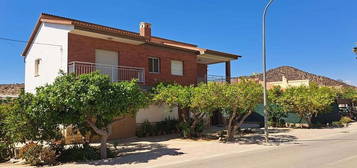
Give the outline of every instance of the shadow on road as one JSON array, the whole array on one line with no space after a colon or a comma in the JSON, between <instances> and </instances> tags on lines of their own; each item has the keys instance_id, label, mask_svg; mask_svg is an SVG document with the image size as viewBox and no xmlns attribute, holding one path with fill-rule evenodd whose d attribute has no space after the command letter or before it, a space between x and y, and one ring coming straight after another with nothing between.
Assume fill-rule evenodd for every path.
<instances>
[{"instance_id":1,"label":"shadow on road","mask_svg":"<svg viewBox=\"0 0 357 168\"><path fill-rule=\"evenodd\" d=\"M240 137L241 138L237 139L237 142L241 144L265 144L265 138L263 134L260 134L256 135L252 135ZM269 142L273 145L279 145L283 143L289 143L297 140L297 137L290 135L270 135L269 138Z\"/></svg>"},{"instance_id":2,"label":"shadow on road","mask_svg":"<svg viewBox=\"0 0 357 168\"><path fill-rule=\"evenodd\" d=\"M126 143L124 144L119 145L121 146L117 146L117 151L118 155L114 158L103 160L95 161L87 163L83 163L84 164L95 165L112 165L127 164L146 163L151 160L153 160L166 155L180 155L185 153L179 152L180 149L176 148L169 148L165 145L154 143L147 144L137 143Z\"/></svg>"}]
</instances>

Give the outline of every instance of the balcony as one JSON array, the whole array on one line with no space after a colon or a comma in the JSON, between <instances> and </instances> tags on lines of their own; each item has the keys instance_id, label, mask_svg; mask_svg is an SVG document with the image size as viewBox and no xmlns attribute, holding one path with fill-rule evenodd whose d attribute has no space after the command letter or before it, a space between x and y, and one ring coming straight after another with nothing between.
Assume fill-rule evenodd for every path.
<instances>
[{"instance_id":1,"label":"balcony","mask_svg":"<svg viewBox=\"0 0 357 168\"><path fill-rule=\"evenodd\" d=\"M202 83L213 82L226 82L227 78L225 76L211 75L207 75L204 77L198 77L197 80L198 83Z\"/></svg>"},{"instance_id":2,"label":"balcony","mask_svg":"<svg viewBox=\"0 0 357 168\"><path fill-rule=\"evenodd\" d=\"M86 62L73 61L68 64L68 72L70 73L74 73L77 75L89 73L97 71L101 72L100 73L108 75L112 82L123 81L129 81L135 79L140 83L144 83L145 81L145 73L144 68L137 67L121 66L116 66L103 64L99 64Z\"/></svg>"}]
</instances>

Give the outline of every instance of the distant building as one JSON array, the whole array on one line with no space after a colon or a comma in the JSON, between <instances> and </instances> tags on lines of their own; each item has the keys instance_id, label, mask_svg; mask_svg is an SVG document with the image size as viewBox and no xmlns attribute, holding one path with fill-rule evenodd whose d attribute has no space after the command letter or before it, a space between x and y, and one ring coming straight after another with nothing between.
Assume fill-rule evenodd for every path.
<instances>
[{"instance_id":1,"label":"distant building","mask_svg":"<svg viewBox=\"0 0 357 168\"><path fill-rule=\"evenodd\" d=\"M276 86L278 86L283 89L285 89L289 87L305 86L309 86L310 82L311 81L307 79L303 80L289 80L284 76L282 76L282 80L280 81L271 82L267 82L267 87L268 89L272 88Z\"/></svg>"},{"instance_id":2,"label":"distant building","mask_svg":"<svg viewBox=\"0 0 357 168\"><path fill-rule=\"evenodd\" d=\"M356 88L356 86L353 86L345 83L341 81L332 79L324 76L317 75L303 71L299 69L293 67L287 66L282 66L277 68L271 69L267 72L266 76L267 82L267 86L268 88L272 88L274 86L279 86L282 88L286 88L290 86L299 86L303 85L307 86L312 83L315 83L321 86L327 86L339 88L344 87L352 87ZM263 81L263 75L261 74L255 74L257 75L248 76L247 78L253 79L259 81L261 84ZM234 78L230 81L239 81L239 79L234 79Z\"/></svg>"}]
</instances>

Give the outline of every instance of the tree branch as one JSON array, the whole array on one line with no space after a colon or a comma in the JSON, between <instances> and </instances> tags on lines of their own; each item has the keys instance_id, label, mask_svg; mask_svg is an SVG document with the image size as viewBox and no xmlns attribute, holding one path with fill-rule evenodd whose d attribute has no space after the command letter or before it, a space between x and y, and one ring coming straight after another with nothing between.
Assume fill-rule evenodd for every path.
<instances>
[{"instance_id":1,"label":"tree branch","mask_svg":"<svg viewBox=\"0 0 357 168\"><path fill-rule=\"evenodd\" d=\"M102 136L107 136L108 133L107 132L103 130L98 128L91 120L87 119L86 121L91 128L98 134Z\"/></svg>"},{"instance_id":2,"label":"tree branch","mask_svg":"<svg viewBox=\"0 0 357 168\"><path fill-rule=\"evenodd\" d=\"M238 124L237 124L235 129L240 128L243 123L248 116L253 112L251 111L250 111L244 115L240 120Z\"/></svg>"}]
</instances>

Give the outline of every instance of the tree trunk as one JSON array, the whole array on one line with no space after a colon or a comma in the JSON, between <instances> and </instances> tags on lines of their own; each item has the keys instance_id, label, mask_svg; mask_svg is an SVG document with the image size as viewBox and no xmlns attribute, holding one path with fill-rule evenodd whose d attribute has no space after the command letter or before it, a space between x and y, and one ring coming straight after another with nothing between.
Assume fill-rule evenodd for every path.
<instances>
[{"instance_id":1,"label":"tree trunk","mask_svg":"<svg viewBox=\"0 0 357 168\"><path fill-rule=\"evenodd\" d=\"M234 139L234 135L235 133L233 128L235 124L234 125L236 116L236 112L237 111L233 110L233 114L230 115L232 116L230 116L228 124L227 129L228 140L232 140Z\"/></svg>"},{"instance_id":2,"label":"tree trunk","mask_svg":"<svg viewBox=\"0 0 357 168\"><path fill-rule=\"evenodd\" d=\"M101 136L101 148L100 146L101 159L106 159L107 157L107 142L108 136Z\"/></svg>"},{"instance_id":3,"label":"tree trunk","mask_svg":"<svg viewBox=\"0 0 357 168\"><path fill-rule=\"evenodd\" d=\"M253 112L251 111L250 111L244 115L240 120L236 127L239 128L240 128L243 123L248 116Z\"/></svg>"},{"instance_id":4,"label":"tree trunk","mask_svg":"<svg viewBox=\"0 0 357 168\"><path fill-rule=\"evenodd\" d=\"M238 124L233 127L233 132L236 132L237 129L241 127L241 126L245 120L252 112L250 110L248 113L244 114L244 116L238 121L240 122L236 123Z\"/></svg>"},{"instance_id":5,"label":"tree trunk","mask_svg":"<svg viewBox=\"0 0 357 168\"><path fill-rule=\"evenodd\" d=\"M311 116L307 116L308 127L311 128L312 126L312 117Z\"/></svg>"},{"instance_id":6,"label":"tree trunk","mask_svg":"<svg viewBox=\"0 0 357 168\"><path fill-rule=\"evenodd\" d=\"M115 120L106 126L106 128L101 129L96 126L95 123L91 122L93 121L89 119L87 119L87 122L90 126L97 134L101 136L101 159L106 159L107 157L107 140L110 135L111 135L112 131L112 124L117 121L124 119L122 118Z\"/></svg>"}]
</instances>

